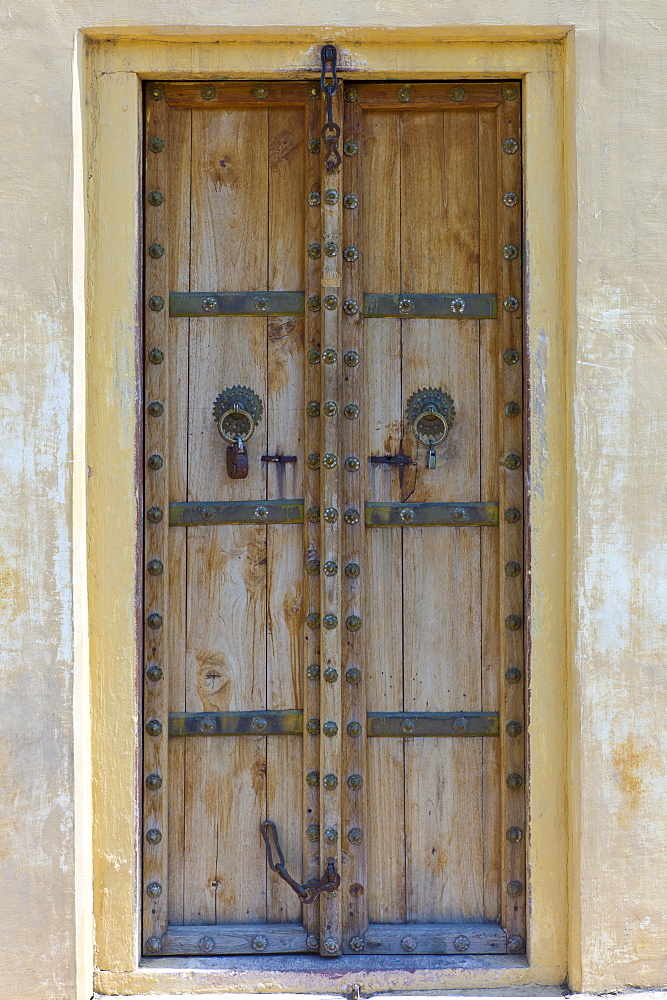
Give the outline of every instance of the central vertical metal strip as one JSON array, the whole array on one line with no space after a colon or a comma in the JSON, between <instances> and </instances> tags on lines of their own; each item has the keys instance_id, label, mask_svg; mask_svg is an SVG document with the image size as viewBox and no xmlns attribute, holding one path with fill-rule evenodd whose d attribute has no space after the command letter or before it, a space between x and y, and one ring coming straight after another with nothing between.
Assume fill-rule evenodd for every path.
<instances>
[{"instance_id":1,"label":"central vertical metal strip","mask_svg":"<svg viewBox=\"0 0 667 1000\"><path fill-rule=\"evenodd\" d=\"M339 422L342 415L325 416L325 403L341 399L343 360L342 356L341 315L342 209L341 168L328 173L322 156L322 229L321 246L322 350L320 394L321 454L320 482L321 536L320 558L323 570L326 563L341 565L341 464ZM321 723L320 754L320 825L321 867L334 858L337 871L341 872L341 744L344 730L341 701L341 638L343 630L340 572L329 576L322 570L320 574L321 616L320 642L321 646L320 719ZM347 889L342 885L337 892L320 896L320 953L329 958L341 953L342 931L342 898ZM333 98L334 121L341 122L342 102L340 88ZM337 671L338 681L328 684L324 678L327 670ZM327 195L327 191L336 191L337 197Z\"/></svg>"}]
</instances>

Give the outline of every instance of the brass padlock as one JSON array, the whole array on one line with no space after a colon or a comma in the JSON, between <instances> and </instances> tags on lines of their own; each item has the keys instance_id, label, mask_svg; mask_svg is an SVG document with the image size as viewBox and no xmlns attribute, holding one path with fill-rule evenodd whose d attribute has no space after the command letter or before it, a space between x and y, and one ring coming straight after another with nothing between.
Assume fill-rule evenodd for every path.
<instances>
[{"instance_id":1,"label":"brass padlock","mask_svg":"<svg viewBox=\"0 0 667 1000\"><path fill-rule=\"evenodd\" d=\"M226 454L227 473L231 479L247 478L249 468L246 444L253 434L262 414L262 403L258 396L246 386L234 386L223 391L215 400L213 414L216 425L220 434L229 444Z\"/></svg>"},{"instance_id":2,"label":"brass padlock","mask_svg":"<svg viewBox=\"0 0 667 1000\"><path fill-rule=\"evenodd\" d=\"M455 412L453 399L439 388L424 388L414 393L408 401L406 411L407 419L417 439L428 448L426 469L436 469L436 446L440 444L445 440L454 421Z\"/></svg>"}]
</instances>

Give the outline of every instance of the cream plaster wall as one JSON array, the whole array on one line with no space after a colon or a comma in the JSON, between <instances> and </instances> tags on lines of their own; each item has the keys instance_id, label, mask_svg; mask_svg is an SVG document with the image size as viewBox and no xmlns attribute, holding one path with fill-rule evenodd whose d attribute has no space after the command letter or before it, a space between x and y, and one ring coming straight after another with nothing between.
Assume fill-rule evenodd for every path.
<instances>
[{"instance_id":1,"label":"cream plaster wall","mask_svg":"<svg viewBox=\"0 0 667 1000\"><path fill-rule=\"evenodd\" d=\"M0 707L0 998L81 999L92 993L90 876L85 589L82 517L88 466L104 465L105 455L83 456L82 362L84 344L81 145L76 130L81 29L100 35L215 35L217 25L261 34L275 25L322 26L322 38L355 27L432 28L432 37L494 37L488 26L514 25L513 37L535 37L535 26L575 27L567 42L573 73L569 120L576 147L576 185L570 190L577 336L568 347L568 394L562 401L563 422L572 421L570 537L571 601L569 675L571 752L570 977L575 988L590 990L664 986L667 979L667 742L664 671L667 643L667 521L664 454L667 425L667 333L661 295L664 278L665 59L666 4L656 0L265 0L220 2L177 0L4 0L0 5L3 51L0 161L3 249L0 264L4 350L0 379L3 428L0 456L5 498L0 546L0 606L3 612ZM119 372L128 359L107 359ZM538 465L550 458L537 450Z\"/></svg>"}]
</instances>

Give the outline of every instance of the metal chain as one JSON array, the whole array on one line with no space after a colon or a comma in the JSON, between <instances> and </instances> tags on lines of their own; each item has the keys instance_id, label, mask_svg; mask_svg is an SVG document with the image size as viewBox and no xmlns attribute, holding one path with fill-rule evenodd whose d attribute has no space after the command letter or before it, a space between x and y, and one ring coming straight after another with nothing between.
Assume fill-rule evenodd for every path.
<instances>
[{"instance_id":1,"label":"metal chain","mask_svg":"<svg viewBox=\"0 0 667 1000\"><path fill-rule=\"evenodd\" d=\"M337 889L341 881L340 876L335 869L335 864L333 860L328 861L325 874L319 879L311 879L302 885L292 878L286 870L284 856L279 843L276 826L272 821L263 821L260 827L261 833L266 846L268 866L280 876L295 892L304 904L312 903L318 897L320 893ZM274 850L278 860L274 862L273 855Z\"/></svg>"},{"instance_id":2,"label":"metal chain","mask_svg":"<svg viewBox=\"0 0 667 1000\"><path fill-rule=\"evenodd\" d=\"M338 143L341 131L340 127L333 119L332 97L336 93L338 84L337 73L337 50L335 46L328 44L321 48L321 75L320 86L326 97L327 120L322 129L321 134L325 149L325 162L328 172L333 172L341 165L341 159ZM328 73L331 78L331 83L326 82Z\"/></svg>"}]
</instances>

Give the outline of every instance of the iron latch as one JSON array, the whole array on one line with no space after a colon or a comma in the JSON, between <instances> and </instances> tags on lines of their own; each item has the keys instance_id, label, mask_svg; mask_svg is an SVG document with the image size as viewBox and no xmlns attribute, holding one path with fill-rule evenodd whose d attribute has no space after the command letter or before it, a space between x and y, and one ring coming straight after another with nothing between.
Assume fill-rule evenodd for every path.
<instances>
[{"instance_id":1,"label":"iron latch","mask_svg":"<svg viewBox=\"0 0 667 1000\"><path fill-rule=\"evenodd\" d=\"M319 879L311 879L303 884L298 883L286 870L284 856L279 843L276 826L273 822L267 820L262 823L260 829L266 846L267 856L267 862L271 870L275 871L292 888L303 903L308 904L314 902L321 892L334 891L339 887L341 879L335 868L335 860L330 858L327 862L325 874ZM278 860L274 862L273 855L274 850Z\"/></svg>"}]
</instances>

